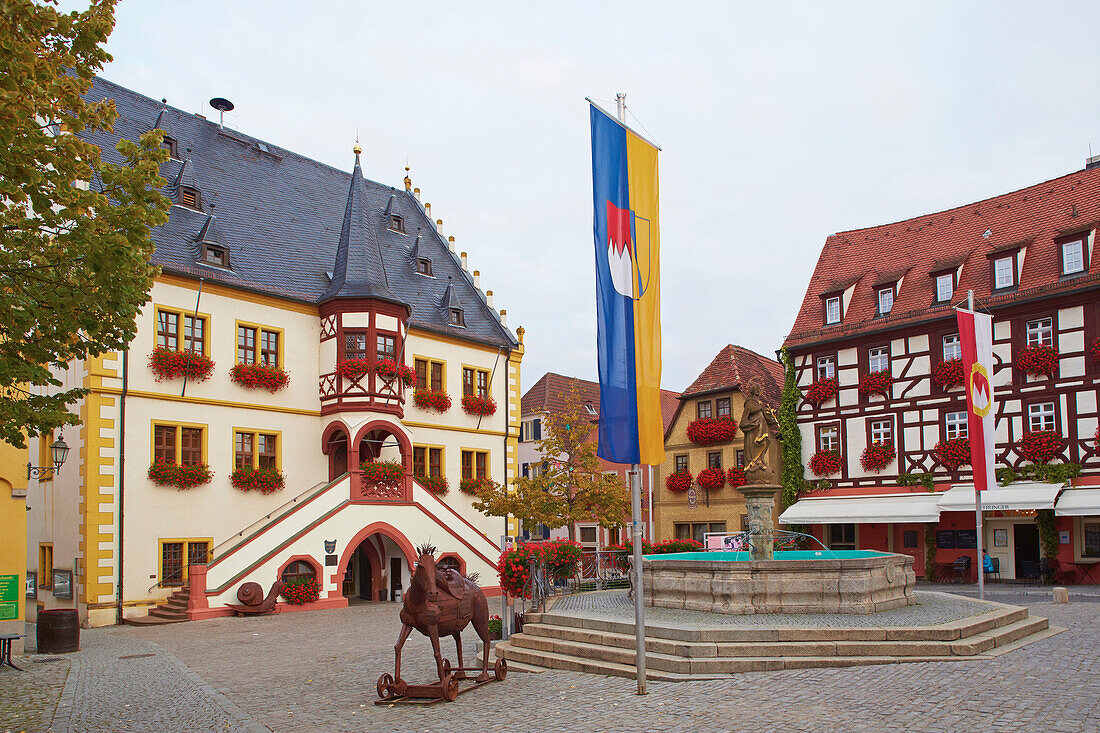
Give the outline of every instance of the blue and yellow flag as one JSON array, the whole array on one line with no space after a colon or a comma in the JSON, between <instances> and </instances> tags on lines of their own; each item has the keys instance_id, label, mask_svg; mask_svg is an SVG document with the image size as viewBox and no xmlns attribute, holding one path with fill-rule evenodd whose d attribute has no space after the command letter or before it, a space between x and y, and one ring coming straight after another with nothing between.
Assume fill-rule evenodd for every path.
<instances>
[{"instance_id":1,"label":"blue and yellow flag","mask_svg":"<svg viewBox=\"0 0 1100 733\"><path fill-rule=\"evenodd\" d=\"M663 426L660 403L661 353L657 148L593 105L590 111L591 119L598 333L598 354L601 401L599 424L598 456L615 463L657 465L664 461Z\"/></svg>"}]
</instances>

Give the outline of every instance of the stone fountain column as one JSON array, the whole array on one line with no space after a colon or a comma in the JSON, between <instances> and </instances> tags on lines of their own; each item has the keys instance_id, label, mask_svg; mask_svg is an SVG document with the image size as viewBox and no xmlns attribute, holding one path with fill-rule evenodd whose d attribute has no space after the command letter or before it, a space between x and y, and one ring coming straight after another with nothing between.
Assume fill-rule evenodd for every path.
<instances>
[{"instance_id":1,"label":"stone fountain column","mask_svg":"<svg viewBox=\"0 0 1100 733\"><path fill-rule=\"evenodd\" d=\"M737 489L746 498L747 518L750 534L751 560L773 560L774 519L773 515L776 496L780 491L778 464L779 459L776 435L777 424L773 410L762 402L760 383L754 379L749 382L739 427L744 437L746 483Z\"/></svg>"},{"instance_id":2,"label":"stone fountain column","mask_svg":"<svg viewBox=\"0 0 1100 733\"><path fill-rule=\"evenodd\" d=\"M750 535L750 559L754 560L773 560L773 547L774 509L776 497L781 488L777 485L757 484L748 484L737 488L746 499L747 519Z\"/></svg>"}]
</instances>

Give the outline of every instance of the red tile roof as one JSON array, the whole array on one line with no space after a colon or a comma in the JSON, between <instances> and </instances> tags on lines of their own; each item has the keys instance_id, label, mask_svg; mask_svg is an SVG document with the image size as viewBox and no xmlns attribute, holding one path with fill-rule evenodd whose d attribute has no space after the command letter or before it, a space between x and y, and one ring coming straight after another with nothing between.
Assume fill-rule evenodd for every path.
<instances>
[{"instance_id":1,"label":"red tile roof","mask_svg":"<svg viewBox=\"0 0 1100 733\"><path fill-rule=\"evenodd\" d=\"M762 395L766 401L774 406L779 406L784 375L782 366L776 361L740 346L726 345L681 396L681 399L723 390L740 389L755 379L760 383Z\"/></svg>"},{"instance_id":2,"label":"red tile roof","mask_svg":"<svg viewBox=\"0 0 1100 733\"><path fill-rule=\"evenodd\" d=\"M1084 275L1061 279L1060 256L1054 239L1076 233L1086 233L1100 224L1100 168L1077 172L1013 192L960 207L876 227L840 232L827 238L786 345L792 347L948 316L950 304L934 307L934 271L963 266L953 299L958 303L970 288L982 305L989 307L1053 293L1098 286L1100 279L1095 257ZM1017 289L1008 292L992 293L990 253L1017 247L1027 247ZM822 296L854 285L853 294L840 324L824 326ZM902 278L890 316L876 318L877 303L874 285L895 281Z\"/></svg>"},{"instance_id":3,"label":"red tile roof","mask_svg":"<svg viewBox=\"0 0 1100 733\"><path fill-rule=\"evenodd\" d=\"M551 413L563 412L568 408L567 398L571 390L575 387L582 402L590 402L598 417L600 406L600 392L598 383L573 377L569 377L554 373L547 373L524 394L521 400L521 413L525 415L544 412ZM664 428L667 429L678 405L679 394L668 390L661 390L661 405Z\"/></svg>"}]
</instances>

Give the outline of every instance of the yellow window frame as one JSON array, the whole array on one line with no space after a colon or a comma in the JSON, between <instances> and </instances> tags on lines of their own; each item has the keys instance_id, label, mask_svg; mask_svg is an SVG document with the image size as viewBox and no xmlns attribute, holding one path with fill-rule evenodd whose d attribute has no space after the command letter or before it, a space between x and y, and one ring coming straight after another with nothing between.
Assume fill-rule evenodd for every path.
<instances>
[{"instance_id":1,"label":"yellow window frame","mask_svg":"<svg viewBox=\"0 0 1100 733\"><path fill-rule=\"evenodd\" d=\"M432 364L441 364L442 378L441 390L447 392L447 361L422 355L413 354L413 368L415 373L416 360L421 360L427 362L428 366L426 372L428 384L418 384L417 387L430 387L431 370Z\"/></svg>"},{"instance_id":2,"label":"yellow window frame","mask_svg":"<svg viewBox=\"0 0 1100 733\"><path fill-rule=\"evenodd\" d=\"M192 543L198 544L204 542L207 546L207 556L209 561L209 554L213 547L213 537L194 537L190 538L158 538L158 545L157 566L158 570L158 586L165 582L163 565L164 557L163 546L167 543L183 543L182 568L182 582L186 583L188 579L188 569L189 545Z\"/></svg>"},{"instance_id":3,"label":"yellow window frame","mask_svg":"<svg viewBox=\"0 0 1100 733\"><path fill-rule=\"evenodd\" d=\"M492 480L492 470L491 451L487 449L480 449L464 447L460 449L460 458L459 471L460 481L462 478L462 464L461 460L462 454L469 452L473 454L472 469L472 474L471 478L477 478L477 454L484 454L486 457L485 461L486 465L486 479Z\"/></svg>"},{"instance_id":4,"label":"yellow window frame","mask_svg":"<svg viewBox=\"0 0 1100 733\"><path fill-rule=\"evenodd\" d=\"M267 325L236 319L233 331L233 364L243 363L238 361L238 334L241 327L255 329L255 342L256 364L260 364L262 331L267 331L278 335L278 345L276 359L276 365L279 369L283 369L284 361L285 339L285 329Z\"/></svg>"},{"instance_id":5,"label":"yellow window frame","mask_svg":"<svg viewBox=\"0 0 1100 733\"><path fill-rule=\"evenodd\" d=\"M477 396L477 378L479 373L483 373L486 375L487 397L491 399L493 397L492 380L492 370L468 364L462 364L463 376L464 378L464 370L469 369L474 371L474 379L473 384L474 390L473 394ZM462 383L464 384L464 379Z\"/></svg>"},{"instance_id":6,"label":"yellow window frame","mask_svg":"<svg viewBox=\"0 0 1100 733\"><path fill-rule=\"evenodd\" d=\"M447 474L446 465L446 447L443 445L417 443L412 445L414 451L418 448L422 448L426 450L425 457L425 476L430 476L430 450L435 449L440 450L440 462L441 478L446 478Z\"/></svg>"},{"instance_id":7,"label":"yellow window frame","mask_svg":"<svg viewBox=\"0 0 1100 733\"><path fill-rule=\"evenodd\" d=\"M231 464L234 471L236 467L236 448L235 438L238 433L251 434L253 441L252 469L257 469L259 465L259 434L276 435L276 468L280 473L282 469L282 454L283 444L282 431L265 429L234 427L231 432L230 447Z\"/></svg>"},{"instance_id":8,"label":"yellow window frame","mask_svg":"<svg viewBox=\"0 0 1100 733\"><path fill-rule=\"evenodd\" d=\"M210 314L201 312L156 304L154 308L153 331L152 338L153 348L158 348L157 339L159 331L159 313L163 312L177 315L177 325L176 329L177 347L176 351L183 351L184 341L184 316L198 317L204 321L203 330L203 355L210 357L211 329L212 318Z\"/></svg>"},{"instance_id":9,"label":"yellow window frame","mask_svg":"<svg viewBox=\"0 0 1100 733\"><path fill-rule=\"evenodd\" d=\"M52 589L53 567L53 543L39 543L38 584L38 588L48 589Z\"/></svg>"},{"instance_id":10,"label":"yellow window frame","mask_svg":"<svg viewBox=\"0 0 1100 733\"><path fill-rule=\"evenodd\" d=\"M209 428L207 424L168 421L155 419L150 421L150 466L155 462L155 430L156 426L176 427L175 440L175 465L181 465L182 451L182 428L197 428L202 430L201 451L201 460L203 464L209 465L208 454Z\"/></svg>"}]
</instances>

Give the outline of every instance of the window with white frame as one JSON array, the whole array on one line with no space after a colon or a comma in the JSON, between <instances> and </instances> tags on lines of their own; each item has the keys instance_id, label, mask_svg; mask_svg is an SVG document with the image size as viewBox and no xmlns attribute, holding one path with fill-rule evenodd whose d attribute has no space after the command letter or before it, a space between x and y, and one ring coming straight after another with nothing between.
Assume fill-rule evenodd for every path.
<instances>
[{"instance_id":1,"label":"window with white frame","mask_svg":"<svg viewBox=\"0 0 1100 733\"><path fill-rule=\"evenodd\" d=\"M1052 317L1049 317L1026 322L1027 346L1053 346L1053 321Z\"/></svg>"},{"instance_id":2,"label":"window with white frame","mask_svg":"<svg viewBox=\"0 0 1100 733\"><path fill-rule=\"evenodd\" d=\"M837 425L827 425L820 427L819 432L818 449L822 451L839 451L839 429Z\"/></svg>"},{"instance_id":3,"label":"window with white frame","mask_svg":"<svg viewBox=\"0 0 1100 733\"><path fill-rule=\"evenodd\" d=\"M892 420L875 420L871 422L871 440L872 444L892 444Z\"/></svg>"},{"instance_id":4,"label":"window with white frame","mask_svg":"<svg viewBox=\"0 0 1100 733\"><path fill-rule=\"evenodd\" d=\"M538 441L542 439L541 430L541 418L521 422L522 430L521 442L525 442Z\"/></svg>"},{"instance_id":5,"label":"window with white frame","mask_svg":"<svg viewBox=\"0 0 1100 733\"><path fill-rule=\"evenodd\" d=\"M1061 246L1062 258L1062 274L1073 274L1084 270L1084 240L1079 239L1071 241L1063 242Z\"/></svg>"},{"instance_id":6,"label":"window with white frame","mask_svg":"<svg viewBox=\"0 0 1100 733\"><path fill-rule=\"evenodd\" d=\"M841 322L841 300L839 296L834 296L826 299L825 309L826 313L826 317L825 321L827 325Z\"/></svg>"},{"instance_id":7,"label":"window with white frame","mask_svg":"<svg viewBox=\"0 0 1100 733\"><path fill-rule=\"evenodd\" d=\"M955 411L945 413L945 433L947 439L963 438L968 436L968 432L967 411Z\"/></svg>"},{"instance_id":8,"label":"window with white frame","mask_svg":"<svg viewBox=\"0 0 1100 733\"><path fill-rule=\"evenodd\" d=\"M959 334L944 335L942 340L943 352L943 360L947 361L961 358L961 342Z\"/></svg>"},{"instance_id":9,"label":"window with white frame","mask_svg":"<svg viewBox=\"0 0 1100 733\"><path fill-rule=\"evenodd\" d=\"M894 290L891 286L890 288L883 288L878 290L878 313L881 315L887 314L891 312L894 301Z\"/></svg>"},{"instance_id":10,"label":"window with white frame","mask_svg":"<svg viewBox=\"0 0 1100 733\"><path fill-rule=\"evenodd\" d=\"M818 379L830 379L836 377L836 366L835 357L831 356L825 356L817 358L817 375Z\"/></svg>"},{"instance_id":11,"label":"window with white frame","mask_svg":"<svg viewBox=\"0 0 1100 733\"><path fill-rule=\"evenodd\" d=\"M999 258L994 261L994 288L1004 288L1013 286L1015 283L1014 263L1015 255L1011 255Z\"/></svg>"},{"instance_id":12,"label":"window with white frame","mask_svg":"<svg viewBox=\"0 0 1100 733\"><path fill-rule=\"evenodd\" d=\"M887 347L878 347L869 349L869 366L870 372L879 372L888 370L889 366L889 351Z\"/></svg>"},{"instance_id":13,"label":"window with white frame","mask_svg":"<svg viewBox=\"0 0 1100 733\"><path fill-rule=\"evenodd\" d=\"M1030 431L1048 430L1052 430L1056 429L1055 409L1055 402L1049 402L1035 403L1028 406L1028 425Z\"/></svg>"},{"instance_id":14,"label":"window with white frame","mask_svg":"<svg viewBox=\"0 0 1100 733\"><path fill-rule=\"evenodd\" d=\"M953 296L954 280L954 275L950 273L941 274L936 277L936 300L940 302L950 302Z\"/></svg>"}]
</instances>

